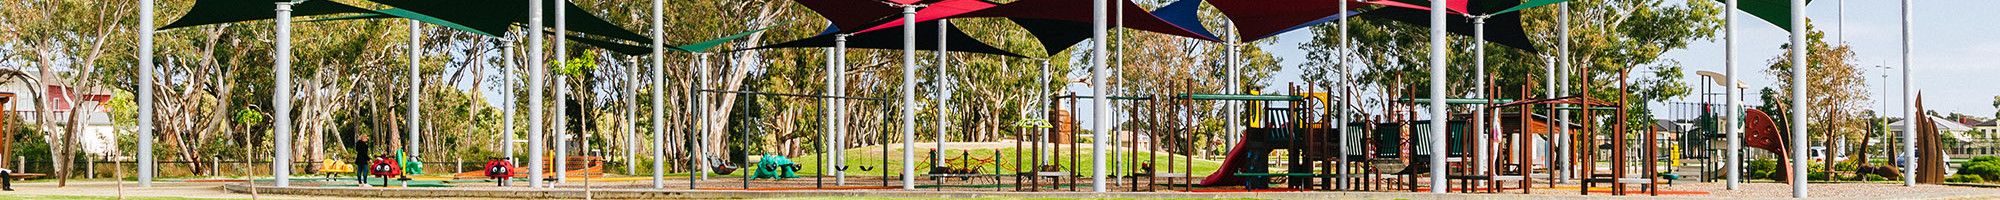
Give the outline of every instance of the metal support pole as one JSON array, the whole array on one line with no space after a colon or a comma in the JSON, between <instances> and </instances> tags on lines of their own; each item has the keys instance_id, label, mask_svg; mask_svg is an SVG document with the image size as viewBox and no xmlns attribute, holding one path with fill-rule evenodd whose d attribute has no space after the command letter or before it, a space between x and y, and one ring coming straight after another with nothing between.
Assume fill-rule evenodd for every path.
<instances>
[{"instance_id":1,"label":"metal support pole","mask_svg":"<svg viewBox=\"0 0 2000 200\"><path fill-rule=\"evenodd\" d=\"M528 51L528 99L529 103L528 124L529 135L528 140L529 184L531 188L538 188L543 187L544 172L544 143L543 138L544 134L543 105L544 76L546 72L545 61L543 54L543 23L542 16L544 4L539 1L531 1L528 18L529 24Z\"/></svg>"},{"instance_id":2,"label":"metal support pole","mask_svg":"<svg viewBox=\"0 0 2000 200\"><path fill-rule=\"evenodd\" d=\"M653 66L651 73L652 100L651 104L652 110L651 122L653 138L653 169L652 176L654 189L664 189L666 183L664 179L666 154L665 150L666 142L665 117L664 113L666 104L664 95L665 91L664 68L664 19L664 0L654 0L652 7L653 15L651 16L653 33L652 52L651 61Z\"/></svg>"},{"instance_id":3,"label":"metal support pole","mask_svg":"<svg viewBox=\"0 0 2000 200\"><path fill-rule=\"evenodd\" d=\"M153 143L154 137L153 121L155 117L153 112L154 98L153 89L154 49L154 0L139 0L139 13L138 56L139 65L137 82L138 88L138 102L139 106L137 138L137 176L138 186L142 188L150 187L154 173Z\"/></svg>"},{"instance_id":4,"label":"metal support pole","mask_svg":"<svg viewBox=\"0 0 2000 200\"><path fill-rule=\"evenodd\" d=\"M1560 133L1551 136L1552 140L1549 141L1553 154L1549 157L1550 161L1555 166L1550 166L1552 179L1551 184L1564 183L1570 178L1569 173L1571 173L1569 160L1560 158L1570 158L1574 156L1563 157L1559 155L1570 155L1574 148L1569 142L1572 134L1570 116L1570 110L1559 110L1557 114ZM1570 91L1570 79L1566 77L1571 67L1570 36L1570 22L1568 2L1558 3L1558 43L1557 82L1557 96L1568 96Z\"/></svg>"},{"instance_id":5,"label":"metal support pole","mask_svg":"<svg viewBox=\"0 0 2000 200\"><path fill-rule=\"evenodd\" d=\"M638 144L636 139L637 123L633 120L637 118L637 94L642 85L639 84L639 73L637 69L640 65L635 57L627 57L632 59L631 64L626 67L627 81L626 95L621 95L624 98L626 110L624 108L625 118L621 120L623 125L623 130L625 137L622 138L626 144L622 147L625 151L626 175L636 175L637 173L635 166L640 166L636 159L637 149ZM653 41L660 41L657 38Z\"/></svg>"},{"instance_id":6,"label":"metal support pole","mask_svg":"<svg viewBox=\"0 0 2000 200\"><path fill-rule=\"evenodd\" d=\"M934 116L936 118L934 135L936 154L932 161L933 167L941 167L946 166L943 158L945 149L943 144L947 141L945 135L947 120L948 109L945 105L949 98L945 92L949 90L948 85L948 57L946 34L949 26L949 19L938 19L938 40L936 41L938 48L935 53L937 60L934 64L934 68L937 72L934 75L934 81L937 89L934 93L933 105L936 113Z\"/></svg>"},{"instance_id":7,"label":"metal support pole","mask_svg":"<svg viewBox=\"0 0 2000 200\"><path fill-rule=\"evenodd\" d=\"M1105 151L1107 135L1110 125L1108 97L1104 95L1108 88L1106 84L1107 44L1107 31L1108 21L1106 0L1093 0L1092 4L1093 22L1092 20L1091 39L1092 45L1090 61L1092 67L1090 80L1092 88L1092 104L1093 109L1092 118L1093 147L1092 152L1092 192L1099 193L1106 192L1106 155Z\"/></svg>"},{"instance_id":8,"label":"metal support pole","mask_svg":"<svg viewBox=\"0 0 2000 200\"><path fill-rule=\"evenodd\" d=\"M1338 167L1336 187L1342 190L1348 190L1350 176L1348 153L1351 150L1347 148L1349 144L1346 138L1348 133L1353 133L1348 129L1349 113L1349 108L1346 102L1350 98L1345 91L1348 87L1349 69L1346 65L1352 50L1348 40L1348 30L1349 20L1347 16L1349 0L1339 0L1339 8L1343 9L1338 20L1338 39L1340 50L1338 66L1341 67L1337 86L1341 88L1341 103L1333 106L1338 108L1336 112L1338 116L1334 130L1339 131L1338 146L1337 163Z\"/></svg>"},{"instance_id":9,"label":"metal support pole","mask_svg":"<svg viewBox=\"0 0 2000 200\"><path fill-rule=\"evenodd\" d=\"M274 176L274 187L288 187L290 170L289 166L291 155L291 132L292 119L290 115L292 90L290 82L291 60L291 27L292 7L295 2L286 1L276 3L275 34L274 65L275 87L272 96L273 109L275 114L273 135L275 145L272 149L275 153L272 164L272 172ZM141 27L147 29L151 27Z\"/></svg>"},{"instance_id":10,"label":"metal support pole","mask_svg":"<svg viewBox=\"0 0 2000 200\"><path fill-rule=\"evenodd\" d=\"M714 164L707 156L708 146L714 139L709 137L710 129L713 129L711 121L709 118L708 93L701 91L707 88L710 76L708 58L709 54L703 53L698 55L696 74L697 80L695 90L690 92L696 95L694 106L696 107L697 132L695 144L695 159L700 163L694 167L700 171L699 176L701 180L705 180L709 179L712 173ZM694 187L691 183L691 188Z\"/></svg>"},{"instance_id":11,"label":"metal support pole","mask_svg":"<svg viewBox=\"0 0 2000 200\"><path fill-rule=\"evenodd\" d=\"M1237 53L1240 49L1239 44L1240 36L1233 22L1224 23L1230 31L1227 32L1229 36L1225 39L1225 46L1224 61L1226 69L1225 75L1226 85L1224 92L1228 94L1243 94L1240 77L1240 62L1237 57ZM1243 109L1242 103L1235 101L1224 101L1226 129L1223 134L1226 139L1225 144L1234 144L1243 139L1237 134L1242 128L1240 120Z\"/></svg>"},{"instance_id":12,"label":"metal support pole","mask_svg":"<svg viewBox=\"0 0 2000 200\"><path fill-rule=\"evenodd\" d=\"M1791 104L1794 109L1790 110L1791 117L1786 121L1790 122L1791 141L1808 141L1808 133L1806 123L1809 119L1801 106L1806 106L1805 96L1806 92L1805 82L1807 60L1806 56L1810 49L1806 44L1806 37L1805 0L1790 0L1790 8L1791 55L1791 96ZM1807 172L1809 163L1808 142L1792 142L1792 176L1790 180L1792 184L1792 193L1794 198L1804 198L1808 197L1806 177L1803 172Z\"/></svg>"},{"instance_id":13,"label":"metal support pole","mask_svg":"<svg viewBox=\"0 0 2000 200\"><path fill-rule=\"evenodd\" d=\"M1740 188L1740 177L1742 162L1741 155L1741 113L1737 111L1741 106L1740 96L1745 94L1734 88L1737 81L1736 56L1736 27L1737 15L1735 11L1739 5L1738 0L1726 0L1725 19L1725 74L1724 81L1726 104L1725 115L1727 119L1724 123L1727 140L1726 159L1726 189L1735 190Z\"/></svg>"},{"instance_id":14,"label":"metal support pole","mask_svg":"<svg viewBox=\"0 0 2000 200\"><path fill-rule=\"evenodd\" d=\"M845 153L847 133L847 107L846 99L834 99L835 105L831 110L835 111L834 132L836 148L833 154L835 166L847 167L845 160ZM834 50L834 62L835 69L831 71L833 83L832 89L836 95L842 96L846 96L845 72L846 66L846 59L845 53L848 34L840 34L836 36L836 42ZM845 170L837 170L835 173L835 185L840 186L846 184Z\"/></svg>"},{"instance_id":15,"label":"metal support pole","mask_svg":"<svg viewBox=\"0 0 2000 200\"><path fill-rule=\"evenodd\" d=\"M503 131L501 135L503 141L502 146L503 154L508 164L518 166L518 161L514 158L515 153L514 146L515 140L514 119L516 105L512 99L519 98L516 92L514 77L514 70L517 66L513 51L514 39L503 39L500 44L500 48L504 58L504 66L502 69L502 83L503 93L508 100L503 100ZM504 184L511 184L511 179L503 181Z\"/></svg>"},{"instance_id":16,"label":"metal support pole","mask_svg":"<svg viewBox=\"0 0 2000 200\"><path fill-rule=\"evenodd\" d=\"M915 161L914 147L915 127L915 83L916 73L915 37L916 32L915 14L920 5L902 5L903 15L903 37L904 63L901 87L902 92L901 99L901 130L903 138L901 181L903 190L915 190L915 163L910 161Z\"/></svg>"},{"instance_id":17,"label":"metal support pole","mask_svg":"<svg viewBox=\"0 0 2000 200\"><path fill-rule=\"evenodd\" d=\"M1473 160L1469 162L1474 174L1483 174L1487 171L1485 167L1489 157L1488 146L1489 139L1487 133L1491 132L1486 123L1488 119L1484 104L1473 105L1473 129L1478 132L1473 133L1474 144L1473 148L1477 150ZM1475 44L1473 48L1475 71L1474 96L1478 98L1487 98L1487 79L1489 79L1485 66L1484 49L1485 21L1489 16L1473 16L1474 35L1473 40ZM1449 99L1447 98L1432 98L1436 99Z\"/></svg>"},{"instance_id":18,"label":"metal support pole","mask_svg":"<svg viewBox=\"0 0 2000 200\"><path fill-rule=\"evenodd\" d=\"M1902 35L1901 46L1902 78L1901 82L1903 111L1901 113L1904 120L1909 122L1916 117L1915 113L1923 111L1915 110L1910 76L1912 69L1910 53L1912 49L1912 0L1901 0L1901 31ZM1908 164L1903 168L1904 180L1904 186L1910 187L1915 185L1915 138L1916 123L1904 123L1904 129L1902 142L1904 151L1901 160Z\"/></svg>"},{"instance_id":19,"label":"metal support pole","mask_svg":"<svg viewBox=\"0 0 2000 200\"><path fill-rule=\"evenodd\" d=\"M553 130L555 143L553 144L555 156L553 160L556 170L554 170L555 183L567 183L567 157L569 136L567 130L567 108L569 88L567 82L568 75L558 71L555 77L554 100L555 111L553 121L548 123L556 125ZM558 6L554 11L555 21L554 40L555 64L557 69L567 69L568 54L567 45L566 5L561 2L552 5Z\"/></svg>"},{"instance_id":20,"label":"metal support pole","mask_svg":"<svg viewBox=\"0 0 2000 200\"><path fill-rule=\"evenodd\" d=\"M1444 81L1447 64L1447 46L1445 12L1449 0L1432 0L1429 13L1430 25L1429 33L1430 59L1429 80L1430 96L1433 100L1429 102L1430 124L1430 151L1430 193L1445 193L1447 188L1442 186L1447 182L1446 177L1445 159L1446 145L1446 120L1447 116L1445 100L1441 97L1446 97Z\"/></svg>"},{"instance_id":21,"label":"metal support pole","mask_svg":"<svg viewBox=\"0 0 2000 200\"><path fill-rule=\"evenodd\" d=\"M420 67L422 42L421 22L413 19L408 19L408 36L409 42L407 60L409 67L407 75L409 81L407 97L405 130L408 136L405 148L408 153L408 159L414 160L418 157L420 140L419 131L421 124L419 107L422 80Z\"/></svg>"}]
</instances>

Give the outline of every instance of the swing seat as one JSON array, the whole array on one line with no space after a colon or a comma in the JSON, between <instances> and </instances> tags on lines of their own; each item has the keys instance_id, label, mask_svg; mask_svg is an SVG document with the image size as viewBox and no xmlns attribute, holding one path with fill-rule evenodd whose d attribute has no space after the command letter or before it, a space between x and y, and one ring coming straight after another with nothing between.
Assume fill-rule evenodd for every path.
<instances>
[{"instance_id":1,"label":"swing seat","mask_svg":"<svg viewBox=\"0 0 2000 200\"><path fill-rule=\"evenodd\" d=\"M738 168L730 165L725 164L723 165L718 165L712 168L715 173L721 175L730 175L734 173Z\"/></svg>"}]
</instances>

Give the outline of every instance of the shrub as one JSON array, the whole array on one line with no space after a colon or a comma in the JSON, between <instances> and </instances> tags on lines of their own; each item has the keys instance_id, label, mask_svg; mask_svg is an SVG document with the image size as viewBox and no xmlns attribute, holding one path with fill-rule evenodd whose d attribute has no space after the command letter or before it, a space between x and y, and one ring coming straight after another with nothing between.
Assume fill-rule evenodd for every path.
<instances>
[{"instance_id":1,"label":"shrub","mask_svg":"<svg viewBox=\"0 0 2000 200\"><path fill-rule=\"evenodd\" d=\"M1774 178L1770 175L1777 170L1777 165L1774 160L1766 159L1751 160L1744 168L1747 172L1745 178L1752 179Z\"/></svg>"},{"instance_id":2,"label":"shrub","mask_svg":"<svg viewBox=\"0 0 2000 200\"><path fill-rule=\"evenodd\" d=\"M1963 164L1956 174L1961 175L1976 176L1985 180L2000 180L2000 157L1992 156L1978 156L1973 158L1969 161Z\"/></svg>"},{"instance_id":3,"label":"shrub","mask_svg":"<svg viewBox=\"0 0 2000 200\"><path fill-rule=\"evenodd\" d=\"M1888 181L1892 179L1875 174L1863 174L1864 177L1865 175L1865 180L1868 181Z\"/></svg>"},{"instance_id":4,"label":"shrub","mask_svg":"<svg viewBox=\"0 0 2000 200\"><path fill-rule=\"evenodd\" d=\"M1960 174L1956 174L1958 175L1953 175L1949 177L1944 181L1949 182L1975 183L1982 183L1986 180L1976 175Z\"/></svg>"},{"instance_id":5,"label":"shrub","mask_svg":"<svg viewBox=\"0 0 2000 200\"><path fill-rule=\"evenodd\" d=\"M1857 167L1853 162L1837 162L1834 167L1836 171L1856 171Z\"/></svg>"}]
</instances>

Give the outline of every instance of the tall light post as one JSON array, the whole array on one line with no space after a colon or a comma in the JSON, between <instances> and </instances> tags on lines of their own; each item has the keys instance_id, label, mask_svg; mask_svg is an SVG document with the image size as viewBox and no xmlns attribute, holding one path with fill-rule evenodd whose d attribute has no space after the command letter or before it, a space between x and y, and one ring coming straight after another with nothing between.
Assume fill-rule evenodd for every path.
<instances>
[{"instance_id":1,"label":"tall light post","mask_svg":"<svg viewBox=\"0 0 2000 200\"><path fill-rule=\"evenodd\" d=\"M1904 186L1913 187L1915 183L1915 161L1915 135L1913 130L1916 130L1914 114L1921 111L1915 110L1910 77L1912 66L1910 56L1912 49L1912 0L1902 0L1901 5L1901 19L1902 47L1901 51L1902 77L1901 81L1903 106L1902 117L1908 123L1904 124L1903 144L1904 150L1903 159L1908 165L1903 167L1904 181Z\"/></svg>"},{"instance_id":2,"label":"tall light post","mask_svg":"<svg viewBox=\"0 0 2000 200\"><path fill-rule=\"evenodd\" d=\"M1790 0L1790 14L1791 58L1791 91L1790 100L1793 107L1807 106L1805 102L1807 53L1811 50L1806 44L1806 37L1805 0ZM1808 141L1807 128L1806 123L1809 119L1803 109L1791 109L1788 119L1790 126L1791 141ZM1792 142L1792 172L1806 172L1808 168L1808 142ZM1808 198L1806 176L1797 176L1804 173L1795 173L1790 180L1792 187L1793 198Z\"/></svg>"}]
</instances>

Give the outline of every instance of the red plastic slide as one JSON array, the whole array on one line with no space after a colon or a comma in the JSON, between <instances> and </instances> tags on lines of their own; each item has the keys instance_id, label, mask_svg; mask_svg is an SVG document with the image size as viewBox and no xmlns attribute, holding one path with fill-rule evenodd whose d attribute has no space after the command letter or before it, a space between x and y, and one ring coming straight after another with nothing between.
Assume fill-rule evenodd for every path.
<instances>
[{"instance_id":1,"label":"red plastic slide","mask_svg":"<svg viewBox=\"0 0 2000 200\"><path fill-rule=\"evenodd\" d=\"M1236 185L1240 185L1244 184L1245 178L1233 175L1245 164L1241 161L1247 152L1244 152L1247 146L1244 142L1248 140L1239 140L1228 152L1224 160L1216 171L1203 179L1198 185L1205 186Z\"/></svg>"}]
</instances>

